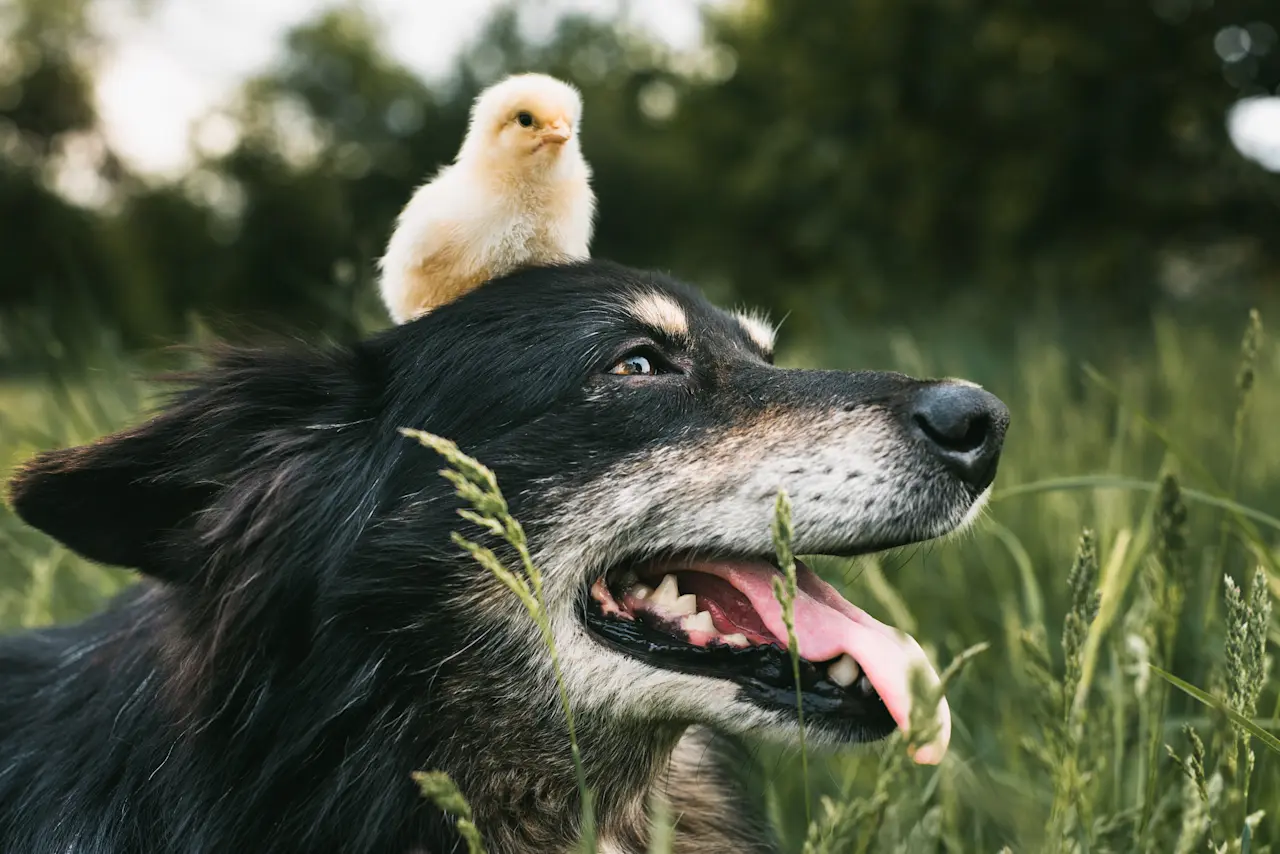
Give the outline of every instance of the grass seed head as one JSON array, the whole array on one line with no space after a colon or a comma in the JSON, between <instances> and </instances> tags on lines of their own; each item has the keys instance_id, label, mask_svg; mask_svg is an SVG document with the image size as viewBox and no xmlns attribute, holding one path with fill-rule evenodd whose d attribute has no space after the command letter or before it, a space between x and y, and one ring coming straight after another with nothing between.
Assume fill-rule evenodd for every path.
<instances>
[{"instance_id":1,"label":"grass seed head","mask_svg":"<svg viewBox=\"0 0 1280 854\"><path fill-rule=\"evenodd\" d=\"M1251 718L1256 714L1257 702L1266 680L1266 645L1271 613L1270 597L1265 574L1259 569L1254 577L1250 596L1246 599L1239 587L1230 576L1224 576L1224 589L1226 604L1226 622L1225 661L1227 701L1238 713Z\"/></svg>"},{"instance_id":2,"label":"grass seed head","mask_svg":"<svg viewBox=\"0 0 1280 854\"><path fill-rule=\"evenodd\" d=\"M427 772L413 772L412 777L418 785L422 795L433 803L439 809L455 818L457 831L467 845L468 854L485 854L485 850L478 830L474 824L470 805L450 777L443 771L431 771Z\"/></svg>"},{"instance_id":3,"label":"grass seed head","mask_svg":"<svg viewBox=\"0 0 1280 854\"><path fill-rule=\"evenodd\" d=\"M1100 595L1098 591L1098 564L1094 536L1091 530L1086 529L1082 533L1074 562L1068 577L1068 587L1070 595L1070 607L1064 619L1062 642L1064 657L1064 714L1069 718L1070 706L1081 678L1083 663L1083 653L1090 626L1097 614L1100 603Z\"/></svg>"},{"instance_id":4,"label":"grass seed head","mask_svg":"<svg viewBox=\"0 0 1280 854\"><path fill-rule=\"evenodd\" d=\"M1236 383L1241 395L1246 395L1251 391L1255 378L1255 369L1257 358L1261 343L1263 330L1259 310L1252 309L1242 338L1240 363Z\"/></svg>"}]
</instances>

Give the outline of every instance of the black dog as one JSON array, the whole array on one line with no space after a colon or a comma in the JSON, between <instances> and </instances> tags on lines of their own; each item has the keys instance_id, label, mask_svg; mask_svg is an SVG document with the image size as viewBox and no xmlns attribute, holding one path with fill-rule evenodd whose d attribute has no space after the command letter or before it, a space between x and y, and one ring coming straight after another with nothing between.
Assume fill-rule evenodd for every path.
<instances>
[{"instance_id":1,"label":"black dog","mask_svg":"<svg viewBox=\"0 0 1280 854\"><path fill-rule=\"evenodd\" d=\"M517 599L450 542L451 530L484 539L462 519L439 457L397 432L410 426L447 436L494 470L540 566L606 852L644 851L650 797L670 799L681 852L769 851L773 844L720 768L734 758L710 732L794 734L795 692L770 587L774 497L784 487L793 501L797 552L854 555L943 535L975 517L993 479L1008 415L1000 401L966 382L920 382L897 374L782 370L771 365L772 330L758 320L717 310L685 286L655 274L592 262L519 272L359 345L320 351L225 351L154 419L95 444L40 454L11 481L11 504L25 520L92 560L138 568L145 578L103 614L78 625L26 633L0 642L0 849L7 854L130 852L444 852L461 850L452 822L418 796L410 772L445 769L469 797L491 853L569 851L577 836L578 800L566 733L544 645ZM865 617L802 566L797 629L809 733L830 744L883 737L904 715L903 672L923 658L913 641Z\"/></svg>"}]
</instances>

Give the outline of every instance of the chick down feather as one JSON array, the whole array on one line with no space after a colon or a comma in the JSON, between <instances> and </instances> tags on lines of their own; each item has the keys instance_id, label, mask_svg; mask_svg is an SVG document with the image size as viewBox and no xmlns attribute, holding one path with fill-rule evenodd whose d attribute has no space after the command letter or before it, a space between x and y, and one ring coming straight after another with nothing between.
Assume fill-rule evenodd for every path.
<instances>
[{"instance_id":1,"label":"chick down feather","mask_svg":"<svg viewBox=\"0 0 1280 854\"><path fill-rule=\"evenodd\" d=\"M486 281L523 266L587 259L595 209L590 169L577 142L582 110L581 97L572 86L546 75L526 74L509 77L483 91L474 102L468 132L454 161L417 190L400 214L380 264L380 293L392 320L401 324L456 299Z\"/></svg>"}]
</instances>

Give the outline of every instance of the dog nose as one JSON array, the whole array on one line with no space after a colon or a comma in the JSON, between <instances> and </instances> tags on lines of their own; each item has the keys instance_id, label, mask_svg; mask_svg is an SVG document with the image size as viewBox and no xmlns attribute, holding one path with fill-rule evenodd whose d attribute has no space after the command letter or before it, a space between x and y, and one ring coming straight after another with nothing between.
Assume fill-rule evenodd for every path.
<instances>
[{"instance_id":1,"label":"dog nose","mask_svg":"<svg viewBox=\"0 0 1280 854\"><path fill-rule=\"evenodd\" d=\"M938 383L925 386L916 393L911 409L911 419L940 458L964 481L977 490L985 489L994 479L1009 417L1008 409L998 397L978 387L955 383Z\"/></svg>"}]
</instances>

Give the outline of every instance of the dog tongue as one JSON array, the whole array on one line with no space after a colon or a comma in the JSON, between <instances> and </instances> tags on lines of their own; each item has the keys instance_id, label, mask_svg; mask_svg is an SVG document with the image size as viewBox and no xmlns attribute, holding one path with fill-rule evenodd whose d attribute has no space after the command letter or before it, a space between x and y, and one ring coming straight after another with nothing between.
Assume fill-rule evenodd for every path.
<instances>
[{"instance_id":1,"label":"dog tongue","mask_svg":"<svg viewBox=\"0 0 1280 854\"><path fill-rule=\"evenodd\" d=\"M932 687L939 685L939 677L914 638L871 617L844 599L837 591L802 564L797 561L797 594L794 610L796 638L800 655L811 663L831 660L846 652L857 662L903 733L909 730L912 698L909 686L911 668L920 667ZM766 626L785 647L788 638L780 607L772 588L772 579L779 576L775 567L766 563L744 562L705 562L688 568L720 577L746 596ZM938 733L929 743L916 747L913 758L919 764L939 764L949 744L951 724L948 703L942 697L937 708Z\"/></svg>"}]
</instances>

